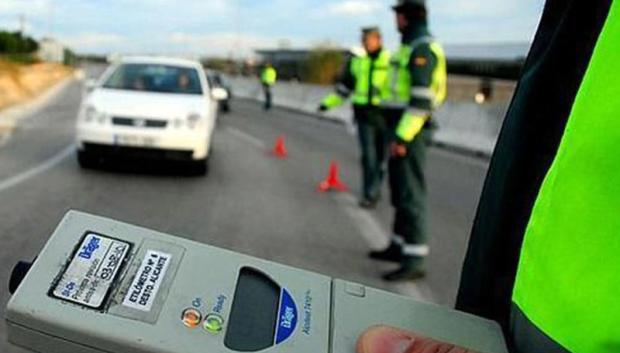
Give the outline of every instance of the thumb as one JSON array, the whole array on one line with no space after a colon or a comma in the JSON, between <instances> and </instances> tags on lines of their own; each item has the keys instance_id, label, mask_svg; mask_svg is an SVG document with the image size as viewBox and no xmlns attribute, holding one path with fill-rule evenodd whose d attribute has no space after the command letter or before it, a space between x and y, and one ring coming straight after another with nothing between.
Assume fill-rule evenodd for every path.
<instances>
[{"instance_id":1,"label":"thumb","mask_svg":"<svg viewBox=\"0 0 620 353\"><path fill-rule=\"evenodd\" d=\"M443 342L438 341L407 331L385 326L378 326L369 329L360 336L357 343L357 353L443 353L447 352L454 353L475 353L475 352Z\"/></svg>"}]
</instances>

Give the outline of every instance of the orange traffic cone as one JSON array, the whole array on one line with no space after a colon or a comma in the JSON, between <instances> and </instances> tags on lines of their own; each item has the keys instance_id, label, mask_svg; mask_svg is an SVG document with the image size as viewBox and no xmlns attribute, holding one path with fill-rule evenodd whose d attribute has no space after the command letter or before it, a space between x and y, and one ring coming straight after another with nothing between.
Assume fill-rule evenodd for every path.
<instances>
[{"instance_id":1,"label":"orange traffic cone","mask_svg":"<svg viewBox=\"0 0 620 353\"><path fill-rule=\"evenodd\" d=\"M279 158L285 158L289 155L285 146L285 140L283 135L280 135L276 140L272 153L275 156Z\"/></svg>"},{"instance_id":2,"label":"orange traffic cone","mask_svg":"<svg viewBox=\"0 0 620 353\"><path fill-rule=\"evenodd\" d=\"M319 192L326 192L331 190L335 190L343 192L347 191L348 187L344 183L340 181L339 174L339 167L337 162L333 161L330 164L329 173L326 179L319 184L318 189Z\"/></svg>"}]
</instances>

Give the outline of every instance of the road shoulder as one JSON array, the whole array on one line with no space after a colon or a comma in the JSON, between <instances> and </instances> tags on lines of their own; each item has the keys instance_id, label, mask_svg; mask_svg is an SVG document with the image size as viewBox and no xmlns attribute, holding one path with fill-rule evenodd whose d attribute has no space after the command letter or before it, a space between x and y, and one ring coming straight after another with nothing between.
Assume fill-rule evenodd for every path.
<instances>
[{"instance_id":1,"label":"road shoulder","mask_svg":"<svg viewBox=\"0 0 620 353\"><path fill-rule=\"evenodd\" d=\"M0 147L6 144L15 128L23 118L36 114L41 111L49 104L55 100L74 80L78 80L81 76L80 71L79 71L65 77L32 99L28 101L11 106L0 111Z\"/></svg>"}]
</instances>

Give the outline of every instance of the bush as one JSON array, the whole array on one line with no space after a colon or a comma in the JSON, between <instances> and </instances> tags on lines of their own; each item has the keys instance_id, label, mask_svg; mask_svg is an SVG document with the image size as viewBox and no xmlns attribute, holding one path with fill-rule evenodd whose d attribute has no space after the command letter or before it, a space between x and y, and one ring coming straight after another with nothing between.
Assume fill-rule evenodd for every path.
<instances>
[{"instance_id":1,"label":"bush","mask_svg":"<svg viewBox=\"0 0 620 353\"><path fill-rule=\"evenodd\" d=\"M0 31L0 54L31 54L37 51L40 45L33 39L27 36L23 36L20 32L16 32Z\"/></svg>"},{"instance_id":2,"label":"bush","mask_svg":"<svg viewBox=\"0 0 620 353\"><path fill-rule=\"evenodd\" d=\"M329 48L317 48L312 51L304 64L304 70L303 81L319 84L332 84L338 75L339 75L345 60L345 55L341 50Z\"/></svg>"},{"instance_id":3,"label":"bush","mask_svg":"<svg viewBox=\"0 0 620 353\"><path fill-rule=\"evenodd\" d=\"M78 61L78 57L77 56L74 52L70 50L65 48L64 51L64 57L63 64L66 66L76 66Z\"/></svg>"}]
</instances>

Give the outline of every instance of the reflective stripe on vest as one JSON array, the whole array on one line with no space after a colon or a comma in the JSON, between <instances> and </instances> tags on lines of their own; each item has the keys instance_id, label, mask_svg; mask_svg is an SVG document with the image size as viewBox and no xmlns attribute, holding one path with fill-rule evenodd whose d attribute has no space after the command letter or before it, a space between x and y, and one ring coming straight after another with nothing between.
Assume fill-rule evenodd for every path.
<instances>
[{"instance_id":1,"label":"reflective stripe on vest","mask_svg":"<svg viewBox=\"0 0 620 353\"><path fill-rule=\"evenodd\" d=\"M534 325L569 351L579 353L605 353L620 352L620 215L620 99L620 52L618 42L620 35L620 2L614 1L575 100L555 158L543 182L529 220L523 244L513 296L513 301Z\"/></svg>"},{"instance_id":2,"label":"reflective stripe on vest","mask_svg":"<svg viewBox=\"0 0 620 353\"><path fill-rule=\"evenodd\" d=\"M382 91L382 106L389 108L407 109L409 105L411 98L417 96L423 98L431 99L435 109L445 102L447 91L447 66L445 54L441 46L432 37L428 36L416 39L410 45L403 45L393 57L390 63L390 68L388 76L388 84L385 85ZM431 51L437 59L437 63L432 75L431 83L430 87L412 87L411 76L409 65L412 53L422 44L429 44Z\"/></svg>"},{"instance_id":3,"label":"reflective stripe on vest","mask_svg":"<svg viewBox=\"0 0 620 353\"><path fill-rule=\"evenodd\" d=\"M367 55L356 57L352 59L350 69L352 74L356 80L356 84L352 98L352 102L357 105L369 105L367 104L378 105L381 101L381 87L386 84L390 60L390 54L387 50L382 50L378 57L373 61L371 57ZM370 72L372 63L374 63L372 74L372 87L370 87ZM370 103L369 96L372 97Z\"/></svg>"}]
</instances>

